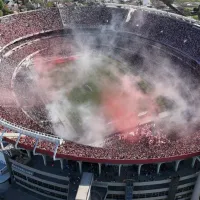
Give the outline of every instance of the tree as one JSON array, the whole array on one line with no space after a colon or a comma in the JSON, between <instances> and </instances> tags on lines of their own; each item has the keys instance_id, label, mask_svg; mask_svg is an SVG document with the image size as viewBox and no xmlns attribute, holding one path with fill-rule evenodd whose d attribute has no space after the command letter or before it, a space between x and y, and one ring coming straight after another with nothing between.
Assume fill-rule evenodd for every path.
<instances>
[{"instance_id":1,"label":"tree","mask_svg":"<svg viewBox=\"0 0 200 200\"><path fill-rule=\"evenodd\" d=\"M195 10L197 15L198 15L198 19L200 20L200 6L199 4L198 8L194 8L194 12Z\"/></svg>"},{"instance_id":2,"label":"tree","mask_svg":"<svg viewBox=\"0 0 200 200\"><path fill-rule=\"evenodd\" d=\"M53 2L49 1L48 1L46 5L47 8L54 7L55 7L55 4Z\"/></svg>"},{"instance_id":3,"label":"tree","mask_svg":"<svg viewBox=\"0 0 200 200\"><path fill-rule=\"evenodd\" d=\"M29 2L25 4L25 5L28 11L29 10L34 10L35 9L34 5L33 5Z\"/></svg>"},{"instance_id":4,"label":"tree","mask_svg":"<svg viewBox=\"0 0 200 200\"><path fill-rule=\"evenodd\" d=\"M2 10L4 6L4 4L2 0L0 0L0 10Z\"/></svg>"},{"instance_id":5,"label":"tree","mask_svg":"<svg viewBox=\"0 0 200 200\"><path fill-rule=\"evenodd\" d=\"M7 14L12 14L13 12L7 8L7 7L2 0L0 0L0 16L9 15Z\"/></svg>"},{"instance_id":6,"label":"tree","mask_svg":"<svg viewBox=\"0 0 200 200\"><path fill-rule=\"evenodd\" d=\"M70 3L72 1L70 0L63 0L63 3Z\"/></svg>"},{"instance_id":7,"label":"tree","mask_svg":"<svg viewBox=\"0 0 200 200\"><path fill-rule=\"evenodd\" d=\"M191 10L187 8L184 8L184 15L186 16L190 16L191 14Z\"/></svg>"},{"instance_id":8,"label":"tree","mask_svg":"<svg viewBox=\"0 0 200 200\"><path fill-rule=\"evenodd\" d=\"M2 10L3 11L3 15L6 15L14 13L10 10L8 8L5 4Z\"/></svg>"},{"instance_id":9,"label":"tree","mask_svg":"<svg viewBox=\"0 0 200 200\"><path fill-rule=\"evenodd\" d=\"M44 6L44 1L40 0L32 0L33 3L38 4L41 6Z\"/></svg>"}]
</instances>

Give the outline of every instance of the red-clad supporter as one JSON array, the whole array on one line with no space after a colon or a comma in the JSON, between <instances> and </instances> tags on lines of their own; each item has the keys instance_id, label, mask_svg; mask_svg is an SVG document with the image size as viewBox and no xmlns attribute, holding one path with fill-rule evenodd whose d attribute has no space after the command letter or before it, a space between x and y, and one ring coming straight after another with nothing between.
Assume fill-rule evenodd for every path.
<instances>
[{"instance_id":1,"label":"red-clad supporter","mask_svg":"<svg viewBox=\"0 0 200 200\"><path fill-rule=\"evenodd\" d=\"M37 145L37 148L40 149L47 150L53 152L55 149L55 144L52 143L48 141L40 140Z\"/></svg>"},{"instance_id":2,"label":"red-clad supporter","mask_svg":"<svg viewBox=\"0 0 200 200\"><path fill-rule=\"evenodd\" d=\"M104 148L96 148L65 141L58 149L58 153L78 157L110 159L142 159L157 158L175 156L192 153L200 151L200 133L198 132L173 140L166 137L163 130L159 129L153 129L151 125L145 125L138 128L133 132L122 135L119 134L113 135L105 140ZM143 24L139 24L137 17L123 28L129 32L130 30L139 35L145 35L147 32L149 38L168 45L173 46L184 51L195 58L199 58L197 48L200 35L191 30L194 28L188 23L181 23L168 17L161 17L157 15L145 12L142 15L145 20ZM17 15L13 15L1 18L0 25L0 48L16 39L33 34L51 30L58 30L62 28L62 24L61 19L57 16L60 16L58 9L41 10L32 12L24 13ZM13 74L14 68L22 59L35 52L42 49L49 49L47 51L55 50L54 45L55 43L58 47L63 42L55 38L46 40L44 39L32 41L31 45L25 43L25 39L16 45L25 44L23 47L19 47L16 51L6 55L1 61L1 65L7 68L6 72L11 76ZM25 116L25 114L17 108L8 108L4 109L0 107L0 117L1 117L15 124L35 130L47 132L29 118ZM96 24L95 17L91 17L88 11L84 13L89 16L75 15L77 16L73 21L80 24ZM55 145L49 142L43 141L39 141L37 148L49 151L54 151ZM19 142L34 147L36 139L26 136L22 136ZM70 15L71 9L66 9L66 18L62 19L67 23L71 21L74 16ZM11 45L5 50L13 49L15 44ZM149 21L154 21L153 28L149 25ZM172 32L181 37L174 37ZM8 79L8 85L10 85L10 79ZM0 125L0 130L4 129ZM94 9L93 14L97 13ZM183 30L186 34L182 34ZM139 26L141 28L134 28ZM47 55L48 51L44 53ZM85 20L86 18L91 20ZM12 139L16 141L16 138ZM184 41L186 41L186 46Z\"/></svg>"},{"instance_id":3,"label":"red-clad supporter","mask_svg":"<svg viewBox=\"0 0 200 200\"><path fill-rule=\"evenodd\" d=\"M18 108L9 108L3 109L5 108L0 107L0 117L7 120L8 121L14 124L17 124L17 126L20 126L34 130L41 131L46 131L39 126L39 125L29 118Z\"/></svg>"},{"instance_id":4,"label":"red-clad supporter","mask_svg":"<svg viewBox=\"0 0 200 200\"><path fill-rule=\"evenodd\" d=\"M57 153L76 157L80 157L102 159L112 159L116 160L120 159L125 160L143 159L158 158L167 158L167 157L183 155L198 152L200 151L199 142L200 144L200 134L199 132L179 138L176 140L171 140L167 139L166 135L160 130L155 130L152 133L152 125L145 125L142 127L140 127L135 130L136 134L133 134L133 131L127 138L127 135L123 136L119 134L112 135L112 136L105 140L105 144L103 148L94 147L88 146L83 145L72 142L66 141L59 147ZM37 148L53 152L55 149L55 144L42 140L38 142ZM36 139L26 136L22 136L19 142L33 147L36 143ZM129 139L136 136L137 136L137 141Z\"/></svg>"},{"instance_id":5,"label":"red-clad supporter","mask_svg":"<svg viewBox=\"0 0 200 200\"><path fill-rule=\"evenodd\" d=\"M42 31L57 30L61 29L62 27L62 23L60 18L58 9L54 8L56 9L52 9L40 10L31 12L27 12L14 15L7 16L1 19L0 28L0 47L2 47L7 44L15 40L28 35L35 34Z\"/></svg>"},{"instance_id":6,"label":"red-clad supporter","mask_svg":"<svg viewBox=\"0 0 200 200\"><path fill-rule=\"evenodd\" d=\"M21 136L19 142L20 143L29 144L29 146L34 147L35 143L36 143L36 139L28 136Z\"/></svg>"}]
</instances>

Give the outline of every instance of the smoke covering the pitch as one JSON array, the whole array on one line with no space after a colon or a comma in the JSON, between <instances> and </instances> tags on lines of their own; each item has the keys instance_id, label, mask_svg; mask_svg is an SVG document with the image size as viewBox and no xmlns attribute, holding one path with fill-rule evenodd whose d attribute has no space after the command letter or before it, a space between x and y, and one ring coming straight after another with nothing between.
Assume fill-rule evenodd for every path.
<instances>
[{"instance_id":1,"label":"smoke covering the pitch","mask_svg":"<svg viewBox=\"0 0 200 200\"><path fill-rule=\"evenodd\" d=\"M107 44L109 51L94 51L93 46L96 40L95 36L90 36L83 37L78 34L78 30L74 30L74 40L78 45L71 54L81 56L76 60L74 68L73 63L65 68L57 69L63 71L60 75L53 77L49 75L49 71L39 58L35 64L35 70L43 76L38 76L38 82L48 98L46 106L48 113L49 120L52 122L55 133L59 136L66 139L75 141L83 144L100 145L109 134L115 131L123 131L135 127L141 122L141 118L137 116L141 112L146 111L148 117L155 117L159 109L155 101L158 96L164 96L174 103L173 108L168 110L169 114L165 122L167 129L182 128L187 129L188 122L194 123L198 122L199 116L199 108L198 103L194 104L194 99L199 99L196 90L192 89L194 85L188 77L182 77L180 72L172 61L167 57L158 57L155 52L148 52L145 48L145 44L142 48L141 46L135 47L135 51L145 56L143 64L145 70L139 70L139 74L136 75L132 74L131 64L126 62L119 56L119 60L122 61L123 73L119 72L118 66L108 66L104 59L105 54L114 58L118 57L113 51L117 40L117 35L113 34L111 41L107 41L104 35L106 29L102 28L100 39L103 44L105 39ZM115 84L109 80L97 76L91 78L95 79L100 90L100 104L96 105L90 102L86 102L81 104L75 104L68 99L68 95L72 89L88 83L87 79L94 75L94 71L100 68L109 68L118 80ZM136 82L141 80L141 77L153 86L153 91L147 94L142 93L138 88ZM72 109L79 113L79 119L74 123L80 123L78 126L68 119ZM119 23L114 20L109 28L116 31L115 25ZM152 66L154 57L159 64L159 68ZM143 24L142 16L138 15L138 26ZM61 75L67 73L72 74L67 78ZM163 119L157 119L156 123L160 123ZM129 13L127 22L131 21ZM135 13L132 9L131 13Z\"/></svg>"}]
</instances>

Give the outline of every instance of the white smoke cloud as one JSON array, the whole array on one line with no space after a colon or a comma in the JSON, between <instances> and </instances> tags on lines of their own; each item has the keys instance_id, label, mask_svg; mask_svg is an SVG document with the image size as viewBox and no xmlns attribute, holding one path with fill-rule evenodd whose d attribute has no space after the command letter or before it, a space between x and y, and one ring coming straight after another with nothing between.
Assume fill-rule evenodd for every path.
<instances>
[{"instance_id":1,"label":"white smoke cloud","mask_svg":"<svg viewBox=\"0 0 200 200\"><path fill-rule=\"evenodd\" d=\"M115 130L113 126L114 122L110 121L102 110L101 105L97 106L90 102L80 104L76 104L68 99L68 95L74 88L84 86L89 79L95 80L100 88L109 88L109 82L98 76L94 76L95 72L101 68L108 69L121 80L116 87L123 94L119 97L127 95L127 102L122 101L122 105L128 110L138 110L139 105L142 101L143 96L134 85L141 79L147 80L152 85L154 89L150 95L151 100L159 96L165 96L176 104L169 112L169 116L165 122L169 129L175 125L180 126L187 126L189 118L185 117L185 113L191 113L192 122L198 121L200 111L197 103L192 105L193 99L199 99L198 91L191 89L192 84L188 77L182 77L181 73L172 61L166 56L159 55L162 51L158 45L155 50L150 52L146 47L147 43L143 42L140 46L135 45L132 50L143 56L143 63L138 68L139 73L132 75L131 68L135 67L121 56L115 53L114 49L117 44L118 37L117 26L119 30L123 27L118 17L113 18L110 26L102 27L98 34L86 33L81 32L75 28L73 32L73 41L71 44L73 51L69 54L79 56L76 61L66 65L65 67L55 69L54 74L44 70L43 77L37 81L41 85L40 93L42 89L49 99L46 104L46 108L48 112L48 118L52 123L55 134L65 139L75 141L83 144L99 146L107 136ZM145 20L140 12L135 16L135 12L132 10L127 14L126 23L132 23L132 17L135 17L134 23L130 25L136 28L141 28ZM118 60L123 68L123 72L118 72L120 71L117 67L116 61L109 65L105 60L109 55L114 60ZM78 121L70 121L70 113L75 110L78 114ZM132 81L132 85L128 84L129 90L122 84L125 77ZM98 40L100 45L99 51L95 49ZM151 102L148 98L149 107L154 107ZM67 43L63 42L62 48L67 47ZM57 56L58 49L56 49L54 55ZM108 29L113 31L112 34L108 33ZM129 45L125 37L122 39ZM136 116L133 116L134 120L138 120ZM44 69L43 62L41 68ZM114 98L119 96L112 96Z\"/></svg>"},{"instance_id":2,"label":"white smoke cloud","mask_svg":"<svg viewBox=\"0 0 200 200\"><path fill-rule=\"evenodd\" d=\"M101 85L101 77L95 76L95 72L97 71L99 67L105 67L101 65L104 63L106 68L106 63L103 62L101 56L97 56L97 57L93 59L91 58L97 55L88 51L87 51L82 54L74 64L64 67L66 68L56 69L57 73L55 77L52 78L51 83L50 91L46 90L48 88L44 88L46 94L53 92L53 97L46 106L46 108L48 111L49 120L52 122L55 134L59 136L68 140L72 140L83 144L98 145L102 143L106 135L110 134L111 130L107 123L104 116L99 107L89 102L79 104L75 104L71 101L69 101L67 94L69 94L74 88L79 87L83 87L87 82L91 78L96 80L97 84ZM72 121L69 119L70 113L75 109L79 116L79 120ZM54 88L58 83L59 87ZM54 72L53 75L49 75L54 77ZM49 76L48 72L46 75ZM78 128L81 127L81 129Z\"/></svg>"}]
</instances>

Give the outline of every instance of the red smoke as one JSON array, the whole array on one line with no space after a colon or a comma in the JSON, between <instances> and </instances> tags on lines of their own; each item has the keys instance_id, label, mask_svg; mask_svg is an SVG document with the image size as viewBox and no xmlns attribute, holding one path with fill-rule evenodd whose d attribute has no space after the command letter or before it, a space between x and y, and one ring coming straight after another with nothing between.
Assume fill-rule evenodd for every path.
<instances>
[{"instance_id":1,"label":"red smoke","mask_svg":"<svg viewBox=\"0 0 200 200\"><path fill-rule=\"evenodd\" d=\"M138 117L138 114L144 111L147 111L148 115L152 115L155 111L155 107L153 102L150 96L145 95L137 89L135 85L131 82L131 77L127 76L125 76L121 78L121 80L120 85L116 85L106 84L110 86L106 88L105 88L102 93L102 103L103 111L108 119L113 122L114 127L117 131L121 132L122 131L128 130L137 126L141 121L140 117Z\"/></svg>"},{"instance_id":2,"label":"red smoke","mask_svg":"<svg viewBox=\"0 0 200 200\"><path fill-rule=\"evenodd\" d=\"M59 64L69 63L74 61L77 60L78 56L70 56L66 57L59 57L49 58L35 57L34 60L34 67L37 72L37 73L41 74L39 73L44 73L50 71L59 66Z\"/></svg>"},{"instance_id":3,"label":"red smoke","mask_svg":"<svg viewBox=\"0 0 200 200\"><path fill-rule=\"evenodd\" d=\"M17 107L16 103L15 98L11 90L3 88L2 86L0 89L0 106L8 107L12 106L10 107Z\"/></svg>"},{"instance_id":4,"label":"red smoke","mask_svg":"<svg viewBox=\"0 0 200 200\"><path fill-rule=\"evenodd\" d=\"M138 114L145 111L148 115L143 116L142 119L143 120L150 116L151 116L155 113L156 107L154 103L153 99L150 95L146 95L139 90L135 85L134 80L137 81L138 78L130 76L131 75L125 75L119 74L120 79L120 83L116 84L108 80L104 86L101 95L101 103L102 109L106 117L113 125L116 130L120 132L135 128L141 121L141 117L138 116ZM79 57L75 56L65 58L61 58L57 57L50 60L41 58L35 58L35 69L39 75L38 83L39 87L48 90L48 97L50 101L53 97L54 93L52 93L47 89L51 87L52 82L51 77L50 79L48 75L44 75L56 67L59 67L59 64L70 62L75 60Z\"/></svg>"},{"instance_id":5,"label":"red smoke","mask_svg":"<svg viewBox=\"0 0 200 200\"><path fill-rule=\"evenodd\" d=\"M59 57L44 58L39 56L38 56L34 58L34 68L37 73L38 77L36 82L41 93L43 90L45 93L45 98L46 102L47 102L53 99L55 94L53 90L51 90L51 89L54 84L54 83L48 73L55 69L56 68L62 66L61 64L63 64L73 62L76 60L77 60L78 56Z\"/></svg>"}]
</instances>

